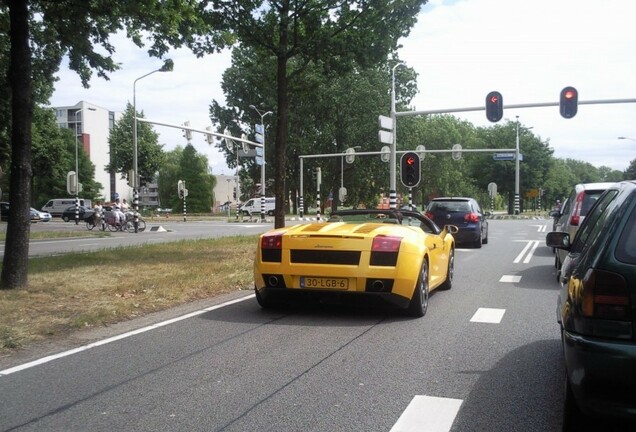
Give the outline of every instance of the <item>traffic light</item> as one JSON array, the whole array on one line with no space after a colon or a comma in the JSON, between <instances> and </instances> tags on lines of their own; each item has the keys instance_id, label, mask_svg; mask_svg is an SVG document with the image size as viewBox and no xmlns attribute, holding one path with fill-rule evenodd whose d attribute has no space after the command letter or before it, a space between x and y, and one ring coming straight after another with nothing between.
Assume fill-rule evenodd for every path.
<instances>
[{"instance_id":1,"label":"traffic light","mask_svg":"<svg viewBox=\"0 0 636 432\"><path fill-rule=\"evenodd\" d=\"M496 91L491 91L486 97L486 115L488 120L492 122L498 122L503 116L503 99L502 94Z\"/></svg>"},{"instance_id":2,"label":"traffic light","mask_svg":"<svg viewBox=\"0 0 636 432\"><path fill-rule=\"evenodd\" d=\"M411 187L415 187L420 181L420 158L418 154L414 152L407 152L402 155L401 162L401 180L404 186Z\"/></svg>"},{"instance_id":3,"label":"traffic light","mask_svg":"<svg viewBox=\"0 0 636 432\"><path fill-rule=\"evenodd\" d=\"M576 115L578 107L578 91L574 87L568 86L563 89L560 94L560 112L561 116L567 119L574 117Z\"/></svg>"}]
</instances>

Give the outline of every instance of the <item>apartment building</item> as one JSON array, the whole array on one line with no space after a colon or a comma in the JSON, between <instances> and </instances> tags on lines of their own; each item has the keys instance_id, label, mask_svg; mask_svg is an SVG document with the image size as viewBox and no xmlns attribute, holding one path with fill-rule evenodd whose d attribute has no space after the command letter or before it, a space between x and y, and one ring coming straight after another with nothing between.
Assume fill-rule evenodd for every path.
<instances>
[{"instance_id":1,"label":"apartment building","mask_svg":"<svg viewBox=\"0 0 636 432\"><path fill-rule=\"evenodd\" d=\"M76 135L78 142L95 166L95 180L103 185L100 194L103 200L112 201L116 197L125 198L131 202L133 201L133 193L126 180L120 178L120 174L107 172L105 168L110 163L110 150L108 140L110 132L116 122L122 117L123 113L112 111L84 101L80 101L76 105L63 107L55 107L56 113L56 122L58 126L68 128Z\"/></svg>"}]
</instances>

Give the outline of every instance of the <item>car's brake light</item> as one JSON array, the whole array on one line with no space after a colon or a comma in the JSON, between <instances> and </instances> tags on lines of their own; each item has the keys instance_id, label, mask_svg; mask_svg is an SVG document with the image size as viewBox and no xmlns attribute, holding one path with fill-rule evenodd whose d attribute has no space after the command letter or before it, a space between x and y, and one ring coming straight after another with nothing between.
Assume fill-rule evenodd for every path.
<instances>
[{"instance_id":1,"label":"car's brake light","mask_svg":"<svg viewBox=\"0 0 636 432\"><path fill-rule=\"evenodd\" d=\"M425 216L432 220L434 219L434 216L432 212L428 211L426 211L425 214Z\"/></svg>"},{"instance_id":2,"label":"car's brake light","mask_svg":"<svg viewBox=\"0 0 636 432\"><path fill-rule=\"evenodd\" d=\"M583 280L583 288L582 297L583 303L582 311L584 316L591 318L628 321L631 320L631 309L629 291L626 281L622 275L597 269L589 269Z\"/></svg>"},{"instance_id":3,"label":"car's brake light","mask_svg":"<svg viewBox=\"0 0 636 432\"><path fill-rule=\"evenodd\" d=\"M399 251L400 246L402 238L400 237L393 236L377 235L373 240L372 248L372 252L395 252Z\"/></svg>"},{"instance_id":4,"label":"car's brake light","mask_svg":"<svg viewBox=\"0 0 636 432\"><path fill-rule=\"evenodd\" d=\"M264 234L261 239L261 249L282 249L282 234Z\"/></svg>"},{"instance_id":5,"label":"car's brake light","mask_svg":"<svg viewBox=\"0 0 636 432\"><path fill-rule=\"evenodd\" d=\"M570 225L577 226L579 225L580 221L580 214L583 201L584 197L584 192L581 192L577 195L572 214L570 218Z\"/></svg>"},{"instance_id":6,"label":"car's brake light","mask_svg":"<svg viewBox=\"0 0 636 432\"><path fill-rule=\"evenodd\" d=\"M478 222L479 220L479 215L476 213L466 213L464 217L465 221L470 222Z\"/></svg>"}]
</instances>

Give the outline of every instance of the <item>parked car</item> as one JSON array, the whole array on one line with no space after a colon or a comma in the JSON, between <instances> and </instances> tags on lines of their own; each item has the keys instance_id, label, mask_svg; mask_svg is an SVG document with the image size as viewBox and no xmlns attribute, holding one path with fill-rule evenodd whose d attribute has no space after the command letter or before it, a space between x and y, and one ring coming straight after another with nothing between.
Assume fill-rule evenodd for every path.
<instances>
[{"instance_id":1,"label":"parked car","mask_svg":"<svg viewBox=\"0 0 636 432\"><path fill-rule=\"evenodd\" d=\"M588 212L601 194L615 183L589 183L575 185L558 214L554 215L556 221L553 226L553 231L568 232L573 241L580 225L585 218ZM561 267L567 253L563 250L557 249L555 256L555 266L557 270L557 281L559 277Z\"/></svg>"},{"instance_id":2,"label":"parked car","mask_svg":"<svg viewBox=\"0 0 636 432\"><path fill-rule=\"evenodd\" d=\"M74 221L76 213L75 212L75 205L67 207L62 213L61 216L65 222ZM91 217L94 212L94 210L90 208L83 206L79 206L79 220L82 221L87 218Z\"/></svg>"},{"instance_id":3,"label":"parked car","mask_svg":"<svg viewBox=\"0 0 636 432\"><path fill-rule=\"evenodd\" d=\"M10 206L8 202L0 202L0 220L4 222L8 222L9 218L9 208ZM41 219L39 212L31 207L30 212L30 219L31 223L38 223Z\"/></svg>"},{"instance_id":4,"label":"parked car","mask_svg":"<svg viewBox=\"0 0 636 432\"><path fill-rule=\"evenodd\" d=\"M52 215L50 213L42 211L38 211L38 210L32 207L31 208L31 212L32 214L35 213L39 215L39 220L43 222L47 222L51 220L52 219Z\"/></svg>"},{"instance_id":5,"label":"parked car","mask_svg":"<svg viewBox=\"0 0 636 432\"><path fill-rule=\"evenodd\" d=\"M467 243L479 248L488 243L488 222L486 218L490 213L483 213L481 207L475 199L468 197L441 197L434 199L428 204L425 215L440 226L451 224L456 226L460 229L454 236L457 243Z\"/></svg>"},{"instance_id":6,"label":"parked car","mask_svg":"<svg viewBox=\"0 0 636 432\"><path fill-rule=\"evenodd\" d=\"M636 180L611 185L598 199L595 206L590 210L575 237L566 231L548 233L545 243L566 253L560 277L561 285L557 306L557 320L561 329L566 372L565 389L564 431L577 430L596 416L623 418L636 423L636 291ZM619 430L636 430L636 424L629 428ZM589 430L611 430L604 427Z\"/></svg>"},{"instance_id":7,"label":"parked car","mask_svg":"<svg viewBox=\"0 0 636 432\"><path fill-rule=\"evenodd\" d=\"M426 313L430 290L451 288L454 269L455 244L452 234L458 232L455 226L445 225L442 229L419 212L392 210L362 209L336 211L331 214L328 222L301 224L269 231L260 236L254 266L254 275L256 298L261 307L267 308L290 297L350 299L374 298L387 302L405 310L410 316L421 317Z\"/></svg>"}]
</instances>

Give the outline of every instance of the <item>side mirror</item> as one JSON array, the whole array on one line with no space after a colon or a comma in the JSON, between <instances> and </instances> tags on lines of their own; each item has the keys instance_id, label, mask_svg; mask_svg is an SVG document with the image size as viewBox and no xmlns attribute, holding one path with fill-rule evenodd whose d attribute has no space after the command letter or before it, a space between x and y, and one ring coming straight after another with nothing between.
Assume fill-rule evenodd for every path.
<instances>
[{"instance_id":1,"label":"side mirror","mask_svg":"<svg viewBox=\"0 0 636 432\"><path fill-rule=\"evenodd\" d=\"M570 241L570 237L569 233L561 232L551 232L546 235L546 246L550 247L567 250L569 250L571 245Z\"/></svg>"},{"instance_id":2,"label":"side mirror","mask_svg":"<svg viewBox=\"0 0 636 432\"><path fill-rule=\"evenodd\" d=\"M457 226L453 225L444 225L444 230L450 233L451 234L455 234L459 232L459 228Z\"/></svg>"}]
</instances>

